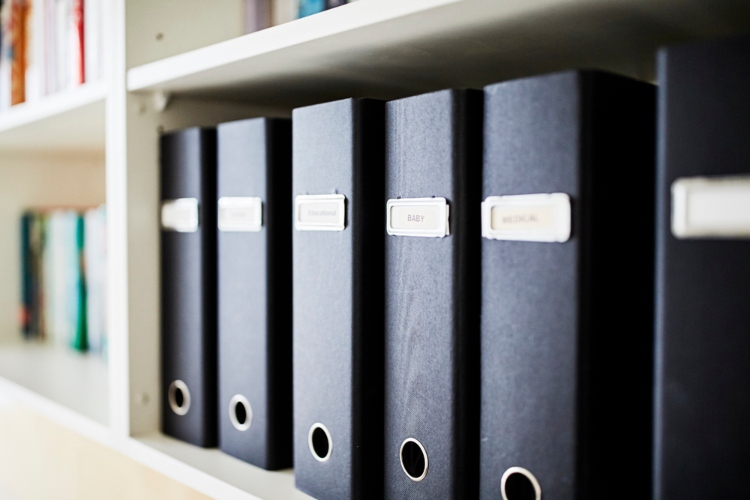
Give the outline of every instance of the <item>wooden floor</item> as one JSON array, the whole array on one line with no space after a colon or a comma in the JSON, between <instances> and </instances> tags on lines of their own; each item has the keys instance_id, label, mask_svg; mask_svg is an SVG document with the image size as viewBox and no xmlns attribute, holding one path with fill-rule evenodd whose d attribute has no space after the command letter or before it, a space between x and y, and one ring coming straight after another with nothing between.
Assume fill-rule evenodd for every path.
<instances>
[{"instance_id":1,"label":"wooden floor","mask_svg":"<svg viewBox=\"0 0 750 500\"><path fill-rule=\"evenodd\" d=\"M43 499L70 500L98 500L102 499L123 500L204 500L209 498L179 483L108 448L50 421L10 400L0 395L0 500L36 500Z\"/></svg>"}]
</instances>

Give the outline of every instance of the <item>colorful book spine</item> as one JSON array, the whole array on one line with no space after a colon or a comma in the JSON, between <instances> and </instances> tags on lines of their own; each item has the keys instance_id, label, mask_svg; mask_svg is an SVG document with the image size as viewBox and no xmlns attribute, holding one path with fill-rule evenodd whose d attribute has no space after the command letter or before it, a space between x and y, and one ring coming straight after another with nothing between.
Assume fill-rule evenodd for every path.
<instances>
[{"instance_id":1,"label":"colorful book spine","mask_svg":"<svg viewBox=\"0 0 750 500\"><path fill-rule=\"evenodd\" d=\"M11 16L12 0L0 1L0 38L2 41L0 45L0 109L6 109L11 106L11 71L12 59L11 20Z\"/></svg>"},{"instance_id":2,"label":"colorful book spine","mask_svg":"<svg viewBox=\"0 0 750 500\"><path fill-rule=\"evenodd\" d=\"M102 47L103 43L103 0L0 0L0 110L25 102L34 102L46 95L76 87L86 82L101 79L103 71ZM265 14L270 23L270 9L266 9ZM258 0L267 3L271 0Z\"/></svg>"},{"instance_id":3,"label":"colorful book spine","mask_svg":"<svg viewBox=\"0 0 750 500\"><path fill-rule=\"evenodd\" d=\"M43 287L44 277L42 261L43 249L45 234L44 226L45 222L44 214L39 213L32 214L29 239L30 249L31 295L30 336L36 338L42 339L45 335L45 325L42 312L43 302Z\"/></svg>"},{"instance_id":4,"label":"colorful book spine","mask_svg":"<svg viewBox=\"0 0 750 500\"><path fill-rule=\"evenodd\" d=\"M245 0L244 5L245 9L244 18L244 31L246 34L264 29L272 25L272 0Z\"/></svg>"},{"instance_id":5,"label":"colorful book spine","mask_svg":"<svg viewBox=\"0 0 750 500\"><path fill-rule=\"evenodd\" d=\"M48 339L55 344L79 351L91 350L106 356L106 209L102 206L84 211L66 209L45 211L29 210L22 215L20 222L21 256L21 290L20 329L24 338Z\"/></svg>"},{"instance_id":6,"label":"colorful book spine","mask_svg":"<svg viewBox=\"0 0 750 500\"><path fill-rule=\"evenodd\" d=\"M326 0L300 0L298 10L298 17L302 18L324 11L326 7Z\"/></svg>"},{"instance_id":7,"label":"colorful book spine","mask_svg":"<svg viewBox=\"0 0 750 500\"><path fill-rule=\"evenodd\" d=\"M85 71L84 64L85 60L84 37L84 0L71 0L70 13L69 17L70 23L69 31L70 49L70 81L69 86L74 87L84 83L85 79Z\"/></svg>"},{"instance_id":8,"label":"colorful book spine","mask_svg":"<svg viewBox=\"0 0 750 500\"><path fill-rule=\"evenodd\" d=\"M71 346L74 350L81 351L86 351L88 348L87 336L86 311L86 289L85 272L84 249L85 236L84 229L84 220L80 213L73 213L72 218L75 230L72 265L71 271L72 275L71 281L74 287L74 293L71 308L75 313L72 323L74 326L74 333Z\"/></svg>"},{"instance_id":9,"label":"colorful book spine","mask_svg":"<svg viewBox=\"0 0 750 500\"><path fill-rule=\"evenodd\" d=\"M33 290L32 283L33 279L32 274L30 240L31 227L33 219L33 214L29 212L22 215L20 228L21 248L21 255L22 301L20 313L21 332L24 337L29 337L31 330L31 315Z\"/></svg>"}]
</instances>

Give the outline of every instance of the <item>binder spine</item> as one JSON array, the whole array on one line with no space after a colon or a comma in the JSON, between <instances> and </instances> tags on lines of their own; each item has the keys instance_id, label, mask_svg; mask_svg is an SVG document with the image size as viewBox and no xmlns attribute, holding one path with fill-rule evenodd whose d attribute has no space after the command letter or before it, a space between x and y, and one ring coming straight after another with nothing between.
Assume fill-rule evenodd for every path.
<instances>
[{"instance_id":1,"label":"binder spine","mask_svg":"<svg viewBox=\"0 0 750 500\"><path fill-rule=\"evenodd\" d=\"M483 198L502 197L542 204L552 217L547 224L560 224L554 216L563 208L569 223L539 238L486 234L482 241L482 386L480 499L499 498L511 482L537 498L630 498L648 495L648 467L653 290L653 163L654 87L604 73L574 71L512 81L487 87L486 96ZM639 470L626 486L613 492L619 470ZM615 424L623 435L616 450L611 447L611 429Z\"/></svg>"},{"instance_id":2,"label":"binder spine","mask_svg":"<svg viewBox=\"0 0 750 500\"><path fill-rule=\"evenodd\" d=\"M457 448L456 471L458 496L467 495L476 496L478 491L479 465L478 461L479 451L480 371L479 366L481 297L481 219L480 215L483 136L482 129L484 99L482 91L463 91L463 97L454 99L454 117L457 133L454 145L454 158L460 159L453 172L456 187L454 216L457 246L453 264L455 269L453 295L459 299L454 302L454 341L457 348L458 365L455 384L457 388L456 411L457 417L456 438L461 445Z\"/></svg>"},{"instance_id":3,"label":"binder spine","mask_svg":"<svg viewBox=\"0 0 750 500\"><path fill-rule=\"evenodd\" d=\"M580 92L583 112L581 128L584 152L581 173L581 194L580 301L582 314L580 319L578 408L578 457L577 472L581 498L596 498L618 479L617 470L630 469L634 476L620 493L607 493L613 498L648 497L651 483L650 451L652 447L651 418L653 406L653 373L655 193L655 89L652 85L605 73L580 72ZM607 441L611 436L612 423L619 420L626 428L623 432L624 443L620 453L614 453ZM630 227L626 255L623 251L623 227ZM625 307L628 312L618 325L612 325L612 318L623 315ZM624 400L628 402L627 408L617 413ZM622 203L630 197L639 203ZM622 284L622 288L612 286L614 282ZM602 335L602 331L610 331L613 335Z\"/></svg>"},{"instance_id":4,"label":"binder spine","mask_svg":"<svg viewBox=\"0 0 750 500\"><path fill-rule=\"evenodd\" d=\"M295 110L293 116L293 191L296 209L293 235L294 285L294 431L295 479L297 488L316 497L331 499L382 498L381 452L382 430L382 247L383 103L362 99L348 99Z\"/></svg>"},{"instance_id":5,"label":"binder spine","mask_svg":"<svg viewBox=\"0 0 750 500\"><path fill-rule=\"evenodd\" d=\"M354 157L359 164L355 165L353 178L355 195L360 204L351 206L353 226L355 232L353 266L356 271L353 277L353 299L362 305L354 309L353 324L358 334L353 336L354 371L352 375L354 388L352 402L354 419L353 434L354 447L363 451L352 455L352 469L353 489L362 498L382 498L383 450L383 408L384 400L383 367L384 344L383 340L384 314L384 211L385 173L384 169L385 107L383 102L363 98L353 110L355 123L360 124L354 131L354 141L362 150Z\"/></svg>"},{"instance_id":6,"label":"binder spine","mask_svg":"<svg viewBox=\"0 0 750 500\"><path fill-rule=\"evenodd\" d=\"M291 236L289 231L291 175L291 126L288 120L259 118L223 124L219 126L219 299L219 412L221 450L266 470L292 466L291 419Z\"/></svg>"},{"instance_id":7,"label":"binder spine","mask_svg":"<svg viewBox=\"0 0 750 500\"><path fill-rule=\"evenodd\" d=\"M750 476L746 475L747 451L750 447L750 364L750 313L750 245L746 237L750 228L746 216L750 173L748 137L750 133L750 37L746 36L717 41L664 48L658 55L659 98L657 276L655 402L654 427L654 499L671 500L686 498L742 499L750 488ZM693 222L703 218L703 222L679 228L679 209L678 188L690 186L704 190L696 193L711 203L692 207ZM733 186L733 203L721 190L710 192L726 183Z\"/></svg>"},{"instance_id":8,"label":"binder spine","mask_svg":"<svg viewBox=\"0 0 750 500\"><path fill-rule=\"evenodd\" d=\"M209 447L217 445L216 384L216 208L216 130L195 128L163 135L161 141L161 169L162 229L161 233L162 315L162 426L166 434L199 446ZM184 204L173 204L175 200L194 200Z\"/></svg>"},{"instance_id":9,"label":"binder spine","mask_svg":"<svg viewBox=\"0 0 750 500\"><path fill-rule=\"evenodd\" d=\"M267 375L271 381L267 403L269 407L268 435L271 445L267 453L269 469L279 469L293 466L292 330L292 235L289 222L292 218L292 204L290 198L292 178L291 120L269 119L266 125L266 132L270 138L267 151L268 157L267 177L269 185L267 192L268 206L266 223L270 234L267 241L268 271L269 281L267 285L268 307L268 360Z\"/></svg>"},{"instance_id":10,"label":"binder spine","mask_svg":"<svg viewBox=\"0 0 750 500\"><path fill-rule=\"evenodd\" d=\"M477 473L476 451L478 412L479 215L480 202L482 93L477 90L439 92L391 102L387 106L387 199L421 207L447 202L448 226L442 235L418 231L393 231L397 216L392 215L386 245L386 386L385 497L412 497L469 498L476 495Z\"/></svg>"}]
</instances>

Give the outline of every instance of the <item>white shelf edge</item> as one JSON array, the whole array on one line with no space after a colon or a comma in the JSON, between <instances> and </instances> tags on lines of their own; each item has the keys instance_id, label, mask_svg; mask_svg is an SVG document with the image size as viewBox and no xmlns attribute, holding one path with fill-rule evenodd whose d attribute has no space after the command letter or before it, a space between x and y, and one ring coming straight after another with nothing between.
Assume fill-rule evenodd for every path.
<instances>
[{"instance_id":1,"label":"white shelf edge","mask_svg":"<svg viewBox=\"0 0 750 500\"><path fill-rule=\"evenodd\" d=\"M243 60L324 38L439 7L463 1L459 0L389 0L371 1L363 0L310 16L195 50L129 69L127 73L127 90L132 91L158 90L160 86L182 77L205 72Z\"/></svg>"},{"instance_id":2,"label":"white shelf edge","mask_svg":"<svg viewBox=\"0 0 750 500\"><path fill-rule=\"evenodd\" d=\"M105 425L81 414L38 393L6 378L0 376L0 393L34 411L44 417L98 443L112 448L113 441L112 434L109 428Z\"/></svg>"},{"instance_id":3,"label":"white shelf edge","mask_svg":"<svg viewBox=\"0 0 750 500\"><path fill-rule=\"evenodd\" d=\"M197 491L213 498L218 498L230 500L264 500L259 497L246 492L221 480L214 476L150 446L138 440L138 438L130 437L125 441L123 452L131 458Z\"/></svg>"},{"instance_id":4,"label":"white shelf edge","mask_svg":"<svg viewBox=\"0 0 750 500\"><path fill-rule=\"evenodd\" d=\"M107 95L107 85L103 80L84 84L75 88L46 96L38 101L21 103L0 112L0 133L38 122L55 116L105 99Z\"/></svg>"}]
</instances>

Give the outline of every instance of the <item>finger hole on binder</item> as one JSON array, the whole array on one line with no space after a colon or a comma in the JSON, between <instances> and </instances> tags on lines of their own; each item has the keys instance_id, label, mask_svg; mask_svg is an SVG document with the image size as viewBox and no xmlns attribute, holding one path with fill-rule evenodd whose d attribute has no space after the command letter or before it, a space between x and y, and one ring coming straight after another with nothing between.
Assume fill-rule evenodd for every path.
<instances>
[{"instance_id":1,"label":"finger hole on binder","mask_svg":"<svg viewBox=\"0 0 750 500\"><path fill-rule=\"evenodd\" d=\"M428 457L425 449L421 443L417 440L412 438L408 438L402 443L400 451L400 459L402 468L407 476L414 481L421 481L426 477L428 470Z\"/></svg>"},{"instance_id":2,"label":"finger hole on binder","mask_svg":"<svg viewBox=\"0 0 750 500\"><path fill-rule=\"evenodd\" d=\"M238 394L233 396L229 404L229 415L231 423L237 430L242 431L248 430L251 426L253 413L249 401L243 396Z\"/></svg>"},{"instance_id":3,"label":"finger hole on binder","mask_svg":"<svg viewBox=\"0 0 750 500\"><path fill-rule=\"evenodd\" d=\"M326 426L320 423L316 423L311 426L308 437L308 442L311 453L318 461L325 462L330 458L332 451L332 439L329 431Z\"/></svg>"},{"instance_id":4,"label":"finger hole on binder","mask_svg":"<svg viewBox=\"0 0 750 500\"><path fill-rule=\"evenodd\" d=\"M503 500L541 500L542 496L541 488L535 476L529 471L521 467L510 467L503 475L501 481L501 487Z\"/></svg>"},{"instance_id":5,"label":"finger hole on binder","mask_svg":"<svg viewBox=\"0 0 750 500\"><path fill-rule=\"evenodd\" d=\"M191 401L190 393L186 384L180 380L175 380L170 385L168 389L168 402L171 409L175 414L182 416L188 413Z\"/></svg>"}]
</instances>

